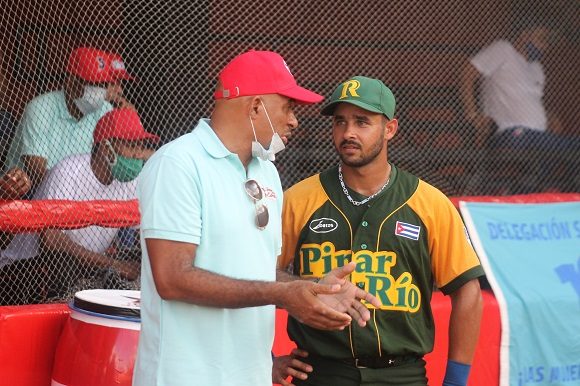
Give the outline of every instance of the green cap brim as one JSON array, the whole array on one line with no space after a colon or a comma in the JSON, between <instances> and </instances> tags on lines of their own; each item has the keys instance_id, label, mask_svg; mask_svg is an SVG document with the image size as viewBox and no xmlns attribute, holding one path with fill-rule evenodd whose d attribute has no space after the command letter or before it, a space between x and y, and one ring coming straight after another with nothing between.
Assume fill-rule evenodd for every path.
<instances>
[{"instance_id":1,"label":"green cap brim","mask_svg":"<svg viewBox=\"0 0 580 386\"><path fill-rule=\"evenodd\" d=\"M356 100L351 100L347 99L345 100L333 101L324 107L321 111L321 115L328 116L332 116L336 107L338 103L349 103L368 111L381 114L386 116L390 119L392 119L392 117L387 116L382 110L369 104Z\"/></svg>"}]
</instances>

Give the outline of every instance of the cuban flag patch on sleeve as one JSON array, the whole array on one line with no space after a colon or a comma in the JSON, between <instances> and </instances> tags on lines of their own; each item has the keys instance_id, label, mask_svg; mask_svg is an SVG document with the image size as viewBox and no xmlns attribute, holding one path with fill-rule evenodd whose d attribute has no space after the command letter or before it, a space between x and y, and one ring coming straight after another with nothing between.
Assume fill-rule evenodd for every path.
<instances>
[{"instance_id":1,"label":"cuban flag patch on sleeve","mask_svg":"<svg viewBox=\"0 0 580 386\"><path fill-rule=\"evenodd\" d=\"M417 241L419 238L421 227L419 226L403 222L397 221L396 224L395 235L411 239Z\"/></svg>"}]
</instances>

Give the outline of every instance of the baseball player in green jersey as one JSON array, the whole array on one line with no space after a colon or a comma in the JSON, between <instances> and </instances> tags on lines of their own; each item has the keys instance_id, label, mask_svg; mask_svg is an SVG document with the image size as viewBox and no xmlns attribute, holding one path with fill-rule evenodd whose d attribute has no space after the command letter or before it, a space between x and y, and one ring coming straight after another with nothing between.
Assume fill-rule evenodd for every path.
<instances>
[{"instance_id":1,"label":"baseball player in green jersey","mask_svg":"<svg viewBox=\"0 0 580 386\"><path fill-rule=\"evenodd\" d=\"M340 159L338 165L298 183L286 191L283 210L283 247L278 266L302 277L324 281L325 274L353 260L357 266L350 276L350 281L379 299L381 306L366 305L373 315L365 327L353 324L343 331L323 331L308 326L290 317L288 323L288 332L299 348L290 356L281 358L274 363L273 379L287 385L291 384L281 379L286 375L293 375L294 385L340 386L377 385L427 385L424 355L432 351L434 342L434 323L430 302L434 286L451 297L452 309L450 320L448 361L444 385L466 385L478 337L482 306L478 277L483 275L483 270L469 241L459 214L447 197L437 189L388 161L387 145L397 132L398 122L394 117L395 99L390 89L379 80L356 76L339 85L322 111L323 115L332 116L333 140Z\"/></svg>"}]
</instances>

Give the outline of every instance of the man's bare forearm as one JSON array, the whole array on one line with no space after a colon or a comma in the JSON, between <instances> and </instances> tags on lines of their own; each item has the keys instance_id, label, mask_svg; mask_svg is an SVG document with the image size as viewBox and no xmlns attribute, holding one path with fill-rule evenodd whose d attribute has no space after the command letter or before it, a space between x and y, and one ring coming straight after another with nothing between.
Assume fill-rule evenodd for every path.
<instances>
[{"instance_id":1,"label":"man's bare forearm","mask_svg":"<svg viewBox=\"0 0 580 386\"><path fill-rule=\"evenodd\" d=\"M340 285L325 285L304 280L272 281L247 280L226 276L197 267L194 264L197 251L197 245L189 243L147 238L146 245L157 291L162 299L180 301L209 307L224 308L236 308L260 306L272 304L285 309L292 315L315 328L326 329L341 329L350 323L351 318L346 314L332 309L320 301L318 295L337 293L340 289ZM281 278L288 279L291 277L281 274Z\"/></svg>"},{"instance_id":2,"label":"man's bare forearm","mask_svg":"<svg viewBox=\"0 0 580 386\"><path fill-rule=\"evenodd\" d=\"M45 248L51 251L65 253L76 258L81 262L88 264L95 267L106 267L112 265L113 259L103 254L97 253L90 250L75 242L61 230L54 229L50 229L42 232L42 240Z\"/></svg>"},{"instance_id":3,"label":"man's bare forearm","mask_svg":"<svg viewBox=\"0 0 580 386\"><path fill-rule=\"evenodd\" d=\"M477 106L476 98L475 93L475 85L479 77L479 74L476 69L472 64L468 62L463 66L462 73L461 94L464 106L466 116L470 121L475 119L475 118L479 113Z\"/></svg>"},{"instance_id":4,"label":"man's bare forearm","mask_svg":"<svg viewBox=\"0 0 580 386\"><path fill-rule=\"evenodd\" d=\"M449 327L449 351L448 355L449 359L465 364L469 364L472 362L478 340L483 304L481 293L478 280L474 279L464 285L451 295L452 301L452 308Z\"/></svg>"},{"instance_id":5,"label":"man's bare forearm","mask_svg":"<svg viewBox=\"0 0 580 386\"><path fill-rule=\"evenodd\" d=\"M263 281L237 279L225 276L197 267L190 267L181 272L181 275L175 277L173 289L161 295L168 300L176 300L204 306L220 308L238 308L260 306L271 304L282 306L280 293L284 290L284 283Z\"/></svg>"}]
</instances>

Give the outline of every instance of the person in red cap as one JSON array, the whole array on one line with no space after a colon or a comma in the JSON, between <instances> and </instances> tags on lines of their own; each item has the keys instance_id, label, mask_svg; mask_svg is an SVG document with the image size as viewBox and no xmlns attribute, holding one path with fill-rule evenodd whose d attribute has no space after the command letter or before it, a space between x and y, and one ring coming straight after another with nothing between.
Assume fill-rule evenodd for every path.
<instances>
[{"instance_id":1,"label":"person in red cap","mask_svg":"<svg viewBox=\"0 0 580 386\"><path fill-rule=\"evenodd\" d=\"M72 51L66 67L66 76L62 90L54 91L38 96L28 103L15 134L8 153L7 167L19 166L28 174L34 187L38 186L47 171L65 157L74 154L88 153L91 149L92 135L97 121L114 107L133 107L123 96L120 80L133 78L127 71L119 55L89 47L81 47Z\"/></svg>"},{"instance_id":2,"label":"person in red cap","mask_svg":"<svg viewBox=\"0 0 580 386\"><path fill-rule=\"evenodd\" d=\"M90 153L73 155L65 158L59 162L50 170L32 199L75 200L79 201L100 200L131 200L136 198L136 179L144 164L144 147L146 141L156 142L160 139L156 135L146 132L136 111L129 108L120 108L106 113L98 122L93 134L94 142ZM22 234L16 235L6 250L2 251L1 261L22 264L40 264L51 269L47 278L51 291L38 301L44 300L48 297L65 298L73 286L77 290L88 289L75 286L78 279L94 279L102 276L104 269L112 269L125 279L134 280L139 274L139 262L117 259L108 252L116 237L118 229L92 226L86 228L71 230L48 229L38 234Z\"/></svg>"},{"instance_id":3,"label":"person in red cap","mask_svg":"<svg viewBox=\"0 0 580 386\"><path fill-rule=\"evenodd\" d=\"M216 102L210 119L202 119L193 131L162 147L148 160L140 177L138 192L141 213L142 267L141 292L141 311L142 325L133 382L135 386L231 385L246 386L271 385L272 361L270 352L274 333L274 305L285 308L300 321L322 329L343 330L353 319L364 326L370 315L359 299L376 302L375 298L343 280L355 267L348 264L329 273L332 284L321 285L311 280L293 280L289 274L276 271L276 259L281 250L281 228L282 186L273 162L299 124L293 110L297 103L308 104L321 102L322 96L298 86L284 59L277 53L266 51L249 51L236 57L221 71L215 96Z\"/></svg>"}]
</instances>

